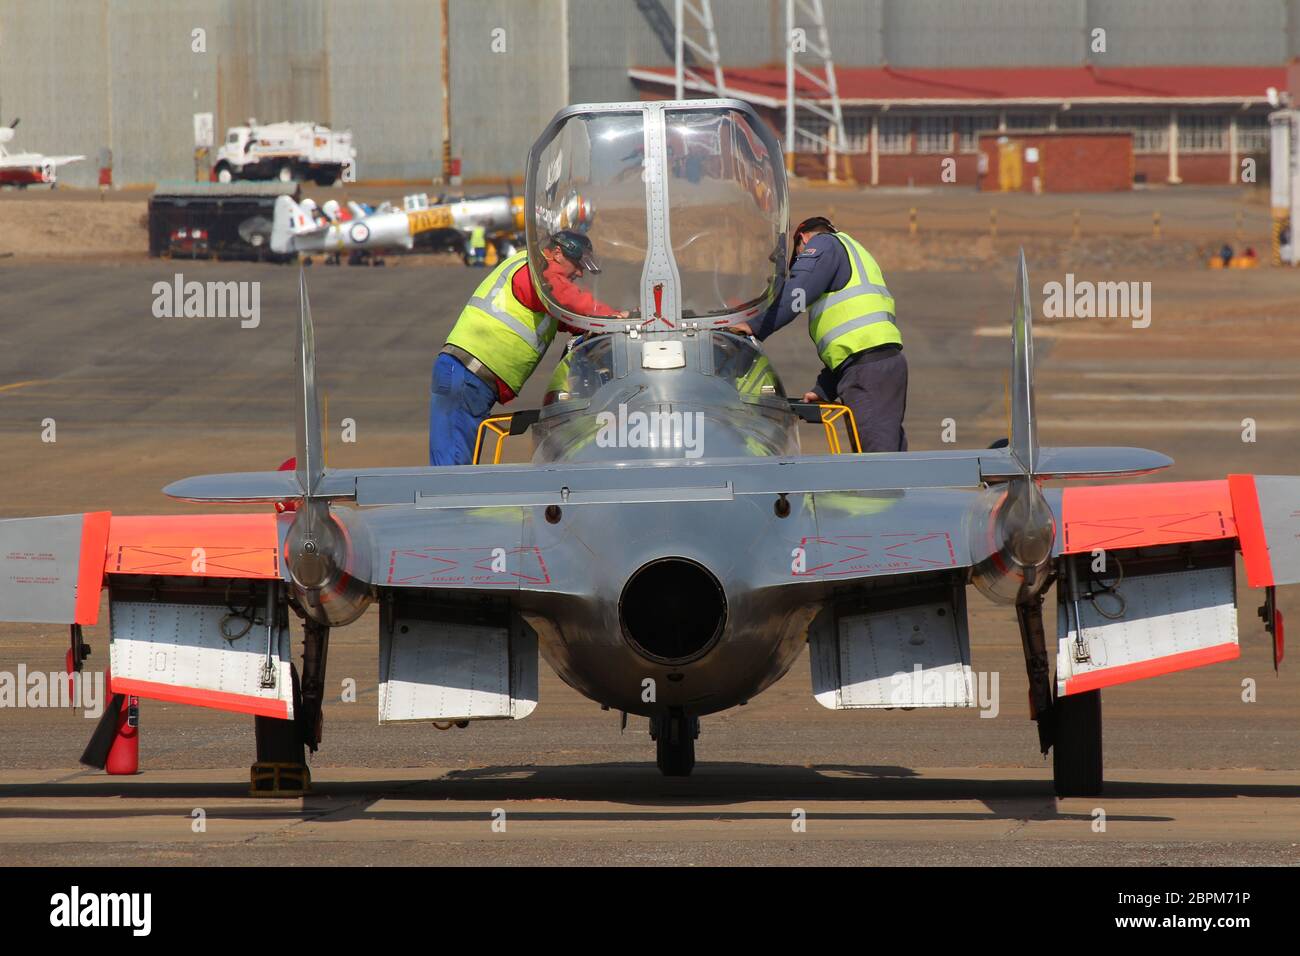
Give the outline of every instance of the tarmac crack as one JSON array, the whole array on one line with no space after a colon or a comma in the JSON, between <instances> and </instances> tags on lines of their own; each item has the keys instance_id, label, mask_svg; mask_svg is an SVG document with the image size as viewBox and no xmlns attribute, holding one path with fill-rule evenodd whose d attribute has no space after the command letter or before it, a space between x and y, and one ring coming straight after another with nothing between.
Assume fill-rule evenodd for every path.
<instances>
[{"instance_id":1,"label":"tarmac crack","mask_svg":"<svg viewBox=\"0 0 1300 956\"><path fill-rule=\"evenodd\" d=\"M1031 822L1043 822L1056 813L1057 807L1057 802L1055 798L1050 798L1038 811L1028 814L1017 820L1015 824L1009 828L1002 834L1001 839L1006 840L1014 837L1027 827Z\"/></svg>"},{"instance_id":2,"label":"tarmac crack","mask_svg":"<svg viewBox=\"0 0 1300 956\"><path fill-rule=\"evenodd\" d=\"M353 798L341 797L342 805L330 808L324 808L314 811L307 806L308 802L314 799L310 793L302 798L304 803L301 814L283 826L267 832L254 834L240 843L245 846L266 842L273 842L278 839L291 836L294 830L308 823L330 822L330 818L353 812L360 807L393 797L404 791L411 789L426 781L412 780L393 787L387 788L380 791L368 791ZM323 799L336 799L332 796Z\"/></svg>"}]
</instances>

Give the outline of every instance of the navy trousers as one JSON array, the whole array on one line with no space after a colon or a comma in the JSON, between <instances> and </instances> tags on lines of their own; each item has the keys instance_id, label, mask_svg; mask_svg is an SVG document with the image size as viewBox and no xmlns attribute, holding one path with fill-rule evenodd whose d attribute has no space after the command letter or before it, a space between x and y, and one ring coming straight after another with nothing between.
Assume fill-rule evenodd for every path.
<instances>
[{"instance_id":1,"label":"navy trousers","mask_svg":"<svg viewBox=\"0 0 1300 956\"><path fill-rule=\"evenodd\" d=\"M832 400L848 406L854 415L863 452L883 452L906 451L908 447L903 422L906 407L908 369L904 353L900 349L861 353L848 359L835 371L824 370L818 381L818 390Z\"/></svg>"}]
</instances>

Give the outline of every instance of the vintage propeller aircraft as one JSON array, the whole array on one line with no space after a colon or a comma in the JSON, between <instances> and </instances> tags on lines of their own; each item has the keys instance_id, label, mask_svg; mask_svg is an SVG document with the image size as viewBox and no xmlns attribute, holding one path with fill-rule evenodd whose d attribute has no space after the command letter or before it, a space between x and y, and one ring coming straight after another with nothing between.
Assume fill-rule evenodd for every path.
<instances>
[{"instance_id":1,"label":"vintage propeller aircraft","mask_svg":"<svg viewBox=\"0 0 1300 956\"><path fill-rule=\"evenodd\" d=\"M287 196L277 197L269 240L272 251L279 254L343 253L370 250L412 249L417 236L437 231L451 231L459 235L462 246L475 226L483 226L491 242L512 251L514 239L524 228L523 196L496 195L434 203L408 203L407 208L394 208L386 203L376 210L368 212L356 202L349 203L347 216L340 216L337 202L327 202L321 209L323 216L317 217L315 203L308 199L300 203Z\"/></svg>"},{"instance_id":2,"label":"vintage propeller aircraft","mask_svg":"<svg viewBox=\"0 0 1300 956\"><path fill-rule=\"evenodd\" d=\"M1280 660L1283 634L1273 587L1300 580L1300 478L1235 475L1224 480L1159 484L1045 487L1047 481L1146 475L1172 463L1154 451L1120 447L1039 447L1034 407L1032 320L1023 254L1012 303L1011 433L1006 447L885 454L800 455L797 426L807 409L790 401L757 343L725 330L767 306L786 269L787 195L780 150L768 128L744 102L723 99L571 106L555 116L529 154L526 191L529 264L553 316L590 333L561 360L539 413L515 413L532 426L536 451L531 464L357 469L325 468L308 291L300 278L295 471L194 476L164 489L172 498L252 509L163 517L81 514L0 521L0 620L72 624L76 647L108 591L112 691L255 715L259 768L304 767L304 748L319 744L329 632L378 608L379 721L460 722L528 717L538 703L538 651L568 684L603 706L648 718L664 774L691 772L700 718L746 702L778 680L808 647L816 700L832 710L975 705L966 589L1015 608L1041 750L1052 753L1058 794L1092 795L1102 788L1101 688L1238 657L1235 556L1242 553L1250 586L1265 588L1265 622ZM602 265L592 292L620 314L578 315L549 299L541 254L555 206L577 189L602 210L588 234ZM303 619L302 664L291 662L289 619ZM1055 614L1044 614L1045 596L1056 585Z\"/></svg>"}]
</instances>

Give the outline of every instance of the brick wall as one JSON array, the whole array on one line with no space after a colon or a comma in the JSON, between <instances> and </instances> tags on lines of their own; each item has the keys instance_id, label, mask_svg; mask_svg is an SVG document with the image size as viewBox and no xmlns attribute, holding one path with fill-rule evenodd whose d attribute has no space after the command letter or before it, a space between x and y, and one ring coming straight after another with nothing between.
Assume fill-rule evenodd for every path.
<instances>
[{"instance_id":1,"label":"brick wall","mask_svg":"<svg viewBox=\"0 0 1300 956\"><path fill-rule=\"evenodd\" d=\"M1037 180L1043 192L1099 192L1127 190L1131 188L1134 166L1131 134L1114 132L1098 133L1087 131L1060 131L1001 134L991 133L982 135L979 140L981 153L987 158L987 174L980 178L980 189L987 191L1000 190L999 157L1003 139L1018 148L1022 157L1020 191L1033 192Z\"/></svg>"}]
</instances>

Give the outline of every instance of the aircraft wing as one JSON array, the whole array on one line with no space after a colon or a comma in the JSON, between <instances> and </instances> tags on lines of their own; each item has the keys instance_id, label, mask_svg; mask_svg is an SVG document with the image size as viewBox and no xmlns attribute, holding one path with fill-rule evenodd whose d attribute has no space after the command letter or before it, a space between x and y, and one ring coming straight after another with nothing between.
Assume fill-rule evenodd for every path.
<instances>
[{"instance_id":1,"label":"aircraft wing","mask_svg":"<svg viewBox=\"0 0 1300 956\"><path fill-rule=\"evenodd\" d=\"M1275 667L1284 655L1283 622L1275 602L1274 586L1300 582L1300 477L1233 475L1225 480L1100 486L1069 484L1043 492L1055 534L1048 569L1056 593L1054 613L1042 615L1041 666L1055 653L1055 697L1061 698L1240 657L1236 555L1240 552L1249 587L1265 589L1261 617L1272 638ZM784 585L803 589L823 611L808 631L817 701L832 709L890 705L899 677L920 660L927 676L948 675L969 686L971 653L966 611L967 582L996 601L1034 608L1015 592L1025 572L984 536L999 503L997 485L982 493L937 489L894 493L818 492L814 536L779 544L797 557Z\"/></svg>"},{"instance_id":2,"label":"aircraft wing","mask_svg":"<svg viewBox=\"0 0 1300 956\"><path fill-rule=\"evenodd\" d=\"M1058 619L1057 692L1063 696L1239 657L1235 553L1241 553L1249 587L1265 589L1265 627L1273 634L1275 666L1283 654L1282 621L1275 607L1273 587L1300 580L1300 477L1233 475L1224 480L1066 488L1051 496L1059 527L1055 550L1064 571L1057 583Z\"/></svg>"},{"instance_id":3,"label":"aircraft wing","mask_svg":"<svg viewBox=\"0 0 1300 956\"><path fill-rule=\"evenodd\" d=\"M0 619L11 621L94 626L99 620L102 587L108 587L111 624L110 667L112 692L282 718L292 717L293 698L287 621L267 628L264 607L268 584L281 576L275 513L168 516L114 516L107 512L0 521Z\"/></svg>"}]
</instances>

